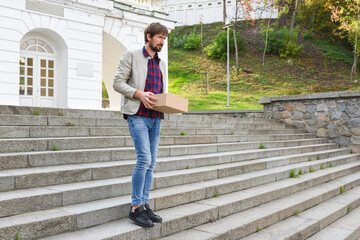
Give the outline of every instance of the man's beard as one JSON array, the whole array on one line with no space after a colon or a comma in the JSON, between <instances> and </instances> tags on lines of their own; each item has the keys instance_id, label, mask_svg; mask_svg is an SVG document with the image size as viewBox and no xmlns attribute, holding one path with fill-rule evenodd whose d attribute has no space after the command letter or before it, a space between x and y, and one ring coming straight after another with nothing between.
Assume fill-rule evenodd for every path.
<instances>
[{"instance_id":1,"label":"man's beard","mask_svg":"<svg viewBox=\"0 0 360 240\"><path fill-rule=\"evenodd\" d=\"M162 49L163 45L159 44L157 46L153 46L151 42L150 42L149 46L151 50L155 51L156 52L160 52Z\"/></svg>"}]
</instances>

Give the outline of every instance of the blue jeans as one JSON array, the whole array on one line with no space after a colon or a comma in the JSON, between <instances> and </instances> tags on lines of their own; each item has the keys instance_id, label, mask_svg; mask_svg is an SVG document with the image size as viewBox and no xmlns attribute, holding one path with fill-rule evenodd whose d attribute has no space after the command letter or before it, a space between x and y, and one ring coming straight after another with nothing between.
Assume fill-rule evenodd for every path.
<instances>
[{"instance_id":1,"label":"blue jeans","mask_svg":"<svg viewBox=\"0 0 360 240\"><path fill-rule=\"evenodd\" d=\"M148 118L140 116L134 115L128 115L128 122L130 133L134 143L137 156L137 161L133 172L132 179L132 185L131 206L136 206L143 205L148 203L150 189L152 184L153 174L156 162L157 156L160 137L161 123L160 118Z\"/></svg>"}]
</instances>

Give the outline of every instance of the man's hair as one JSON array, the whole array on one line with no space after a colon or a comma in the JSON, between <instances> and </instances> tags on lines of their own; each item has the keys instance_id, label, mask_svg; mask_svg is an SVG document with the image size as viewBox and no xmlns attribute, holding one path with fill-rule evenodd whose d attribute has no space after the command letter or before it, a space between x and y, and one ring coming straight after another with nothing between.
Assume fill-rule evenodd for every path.
<instances>
[{"instance_id":1,"label":"man's hair","mask_svg":"<svg viewBox=\"0 0 360 240\"><path fill-rule=\"evenodd\" d=\"M168 36L168 29L163 25L158 22L154 23L152 23L148 25L144 31L145 44L146 43L148 42L147 35L148 33L152 37L157 34L165 34L163 35Z\"/></svg>"}]
</instances>

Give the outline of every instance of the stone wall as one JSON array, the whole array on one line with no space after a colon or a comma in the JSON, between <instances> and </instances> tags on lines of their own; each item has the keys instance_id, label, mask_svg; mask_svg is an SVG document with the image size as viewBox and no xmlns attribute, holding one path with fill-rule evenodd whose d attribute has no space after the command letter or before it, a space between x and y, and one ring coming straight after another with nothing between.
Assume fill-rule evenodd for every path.
<instances>
[{"instance_id":1,"label":"stone wall","mask_svg":"<svg viewBox=\"0 0 360 240\"><path fill-rule=\"evenodd\" d=\"M294 125L298 128L305 128L308 132L317 133L317 137L323 137L327 138L332 142L338 143L341 147L350 147L353 152L360 152L360 91L354 91L350 92L343 92L323 93L302 95L271 97L261 98L260 103L264 105L264 112L263 117L269 119L282 120L291 125Z\"/></svg>"}]
</instances>

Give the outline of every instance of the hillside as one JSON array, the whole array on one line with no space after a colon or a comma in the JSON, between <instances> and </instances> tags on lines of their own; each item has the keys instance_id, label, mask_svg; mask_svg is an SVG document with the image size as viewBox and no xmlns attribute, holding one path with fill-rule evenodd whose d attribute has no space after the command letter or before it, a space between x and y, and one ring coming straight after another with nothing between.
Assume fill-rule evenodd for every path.
<instances>
[{"instance_id":1,"label":"hillside","mask_svg":"<svg viewBox=\"0 0 360 240\"><path fill-rule=\"evenodd\" d=\"M306 94L308 93L353 90L360 90L358 83L350 83L350 73L351 65L346 62L351 62L351 51L345 49L338 45L334 45L321 40L321 36L310 41L303 38L302 34L306 32L306 28L300 31L298 44L305 45L302 51L297 57L282 58L274 54L267 54L264 67L262 64L262 52L260 48L264 45L262 41L260 22L252 26L243 22L239 27L240 35L245 38L246 50L239 53L240 71L236 72L234 54L230 54L230 105L229 109L258 109L263 107L257 103L259 98L268 96ZM176 48L169 46L169 91L176 93L189 99L190 110L204 110L225 109L227 95L226 91L227 81L226 62L219 59L212 59L208 57L200 50L187 50L180 48ZM206 47L222 29L222 23L203 25L203 40ZM172 31L170 35L177 36L188 35L192 32L200 33L200 25L179 27ZM208 72L210 94L205 94L204 72Z\"/></svg>"}]
</instances>

